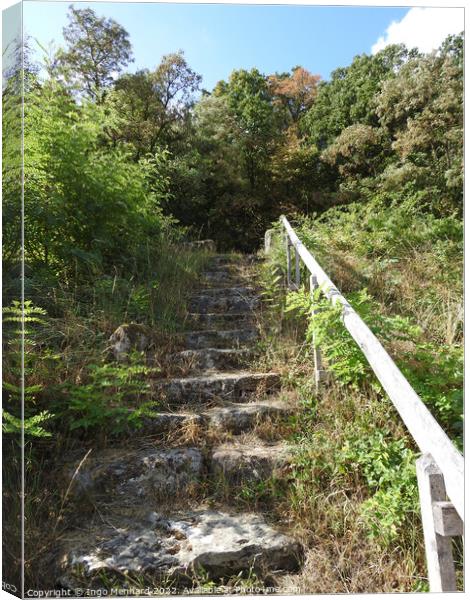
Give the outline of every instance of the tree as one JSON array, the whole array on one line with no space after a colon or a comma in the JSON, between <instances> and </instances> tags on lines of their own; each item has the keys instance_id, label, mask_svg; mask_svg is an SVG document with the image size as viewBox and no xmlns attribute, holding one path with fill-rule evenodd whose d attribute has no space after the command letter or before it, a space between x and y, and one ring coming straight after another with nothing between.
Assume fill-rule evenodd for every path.
<instances>
[{"instance_id":1,"label":"tree","mask_svg":"<svg viewBox=\"0 0 470 600\"><path fill-rule=\"evenodd\" d=\"M204 95L194 108L191 132L186 138L186 147L173 155L169 163L169 174L171 198L166 204L167 211L175 216L181 224L191 226L202 235L215 238L222 243L237 230L237 239L241 215L234 212L234 199L246 188L246 181L242 149L239 145L238 128L226 96ZM232 215L231 227L226 226Z\"/></svg>"},{"instance_id":2,"label":"tree","mask_svg":"<svg viewBox=\"0 0 470 600\"><path fill-rule=\"evenodd\" d=\"M193 95L199 88L201 77L189 67L182 52L165 55L155 71L141 70L134 74L125 74L117 80L112 98L121 117L121 124L117 133L118 137L133 144L136 149L136 158L149 153L153 153L158 146L170 146L177 140L189 117L190 110L193 104Z\"/></svg>"},{"instance_id":3,"label":"tree","mask_svg":"<svg viewBox=\"0 0 470 600\"><path fill-rule=\"evenodd\" d=\"M75 9L72 4L69 8L69 24L63 28L63 33L67 46L67 50L59 50L57 57L57 62L66 81L81 93L84 92L89 98L101 103L116 74L132 60L132 52L128 34L124 28L111 18L98 17L91 8Z\"/></svg>"},{"instance_id":4,"label":"tree","mask_svg":"<svg viewBox=\"0 0 470 600\"><path fill-rule=\"evenodd\" d=\"M337 167L341 177L354 179L370 176L377 176L379 170L383 164L383 153L387 146L381 129L357 123L344 129L336 139L321 155L322 159L329 164Z\"/></svg>"},{"instance_id":5,"label":"tree","mask_svg":"<svg viewBox=\"0 0 470 600\"><path fill-rule=\"evenodd\" d=\"M219 82L214 90L214 96L225 96L228 101L228 105L233 114L237 129L237 134L244 158L246 173L250 187L250 191L254 192L256 187L260 185L269 163L269 157L274 143L279 131L276 115L266 77L256 69L244 70L233 71L228 82Z\"/></svg>"},{"instance_id":6,"label":"tree","mask_svg":"<svg viewBox=\"0 0 470 600\"><path fill-rule=\"evenodd\" d=\"M463 35L449 37L440 48L439 52L409 61L400 71L395 78L385 82L377 101L377 112L381 123L393 141L392 147L397 154L397 168L388 174L400 185L397 169L410 180L415 182L415 189L422 188L429 207L436 211L462 209L463 157Z\"/></svg>"},{"instance_id":7,"label":"tree","mask_svg":"<svg viewBox=\"0 0 470 600\"><path fill-rule=\"evenodd\" d=\"M320 79L320 75L314 75L302 67L299 66L292 69L291 74L271 75L268 79L268 84L275 103L286 109L290 121L294 123L298 122L300 118L313 104L317 94L317 89Z\"/></svg>"},{"instance_id":8,"label":"tree","mask_svg":"<svg viewBox=\"0 0 470 600\"><path fill-rule=\"evenodd\" d=\"M333 73L330 81L319 83L318 93L312 108L308 111L302 124L302 129L308 135L310 142L323 150L340 134L343 129L357 123L373 126L378 126L378 118L376 112L375 98L381 88L383 81L394 77L402 64L417 53L407 51L403 45L390 46L373 56L364 55L356 56L349 67L336 69Z\"/></svg>"},{"instance_id":9,"label":"tree","mask_svg":"<svg viewBox=\"0 0 470 600\"><path fill-rule=\"evenodd\" d=\"M28 38L14 40L4 51L4 59L5 69L3 73L2 106L2 208L3 233L2 256L6 275L7 267L15 264L19 265L21 260L21 249L22 215L21 207L22 199L22 180L23 158L22 144L23 132L23 109L26 113L28 108L24 106L24 99L29 93L40 88L37 75L38 68L31 58L31 50Z\"/></svg>"},{"instance_id":10,"label":"tree","mask_svg":"<svg viewBox=\"0 0 470 600\"><path fill-rule=\"evenodd\" d=\"M128 148L118 143L113 149L103 144L104 132L109 119L114 119L109 107L87 101L77 104L63 89L61 83L49 80L40 88L29 93L25 100L26 104L24 130L25 168L25 260L28 266L51 269L66 276L73 269L90 272L100 267L134 260L147 237L157 235L163 222L159 206L166 193L166 183L162 167L165 157L132 162ZM162 174L158 185L154 184L159 168Z\"/></svg>"}]
</instances>

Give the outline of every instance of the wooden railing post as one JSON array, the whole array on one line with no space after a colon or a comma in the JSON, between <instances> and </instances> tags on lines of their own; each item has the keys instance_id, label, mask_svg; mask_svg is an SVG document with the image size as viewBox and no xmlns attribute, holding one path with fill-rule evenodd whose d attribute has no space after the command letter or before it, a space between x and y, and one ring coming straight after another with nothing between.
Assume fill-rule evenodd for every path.
<instances>
[{"instance_id":1,"label":"wooden railing post","mask_svg":"<svg viewBox=\"0 0 470 600\"><path fill-rule=\"evenodd\" d=\"M264 243L264 250L265 254L269 254L271 250L272 247L274 230L270 229L265 232Z\"/></svg>"},{"instance_id":2,"label":"wooden railing post","mask_svg":"<svg viewBox=\"0 0 470 600\"><path fill-rule=\"evenodd\" d=\"M295 256L295 284L297 289L301 288L300 287L300 257L296 246L294 246Z\"/></svg>"},{"instance_id":3,"label":"wooden railing post","mask_svg":"<svg viewBox=\"0 0 470 600\"><path fill-rule=\"evenodd\" d=\"M325 371L323 370L321 356L321 351L317 343L315 338L315 334L313 332L312 337L313 352L314 362L315 388L318 393L320 384L325 378ZM318 287L318 283L317 279L313 274L309 278L310 296L312 300L314 293ZM315 318L316 311L313 307L312 312L312 318Z\"/></svg>"},{"instance_id":4,"label":"wooden railing post","mask_svg":"<svg viewBox=\"0 0 470 600\"><path fill-rule=\"evenodd\" d=\"M448 505L443 474L430 454L425 454L416 461L416 468L419 492L422 522L430 590L432 592L445 592L456 591L456 580L452 549L451 535L462 535L463 527L459 526L462 522L451 505L447 507L448 511L442 510L444 505Z\"/></svg>"},{"instance_id":5,"label":"wooden railing post","mask_svg":"<svg viewBox=\"0 0 470 600\"><path fill-rule=\"evenodd\" d=\"M286 234L285 242L286 246L287 266L287 288L290 289L291 285L291 254L290 249L292 244L291 243L289 236Z\"/></svg>"}]
</instances>

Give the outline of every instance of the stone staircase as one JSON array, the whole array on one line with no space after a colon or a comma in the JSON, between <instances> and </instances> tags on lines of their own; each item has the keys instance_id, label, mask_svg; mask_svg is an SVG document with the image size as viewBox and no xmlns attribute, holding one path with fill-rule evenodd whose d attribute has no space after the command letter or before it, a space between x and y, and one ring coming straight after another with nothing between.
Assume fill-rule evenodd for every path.
<instances>
[{"instance_id":1,"label":"stone staircase","mask_svg":"<svg viewBox=\"0 0 470 600\"><path fill-rule=\"evenodd\" d=\"M269 523L269 515L239 511L230 500L232 494L242 486L268 480L288 467L290 451L286 443L279 440L268 442L257 435L259 428L268 423L274 428L293 412L280 393L281 384L279 374L252 372L249 367L258 333L254 317L261 302L255 288L246 281L250 274L249 259L219 255L213 257L200 288L194 291L188 305L188 322L192 330L185 334L186 349L170 357L171 366L182 371L184 376L154 383L160 412L147 419L143 429L129 445L91 454L78 471L76 463L67 466L68 480L74 479L69 493L81 504L93 507L88 522L81 522L64 535L60 551L58 574L58 585L69 589L124 587L129 581L181 587L195 585L202 573L207 580L225 582L233 575L256 573L262 580L299 569L302 557L301 545L284 531L282 525Z\"/></svg>"}]
</instances>

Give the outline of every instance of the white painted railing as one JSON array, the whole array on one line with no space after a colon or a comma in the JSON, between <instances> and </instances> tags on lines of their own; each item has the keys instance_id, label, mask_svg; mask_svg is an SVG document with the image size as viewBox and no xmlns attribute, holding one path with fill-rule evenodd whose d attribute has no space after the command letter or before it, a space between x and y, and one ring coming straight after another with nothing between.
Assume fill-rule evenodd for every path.
<instances>
[{"instance_id":1,"label":"white painted railing","mask_svg":"<svg viewBox=\"0 0 470 600\"><path fill-rule=\"evenodd\" d=\"M342 316L344 325L363 352L377 377L390 398L422 454L416 463L429 581L431 591L452 591L456 589L455 571L452 553L451 536L463 536L464 506L464 458L454 445L411 386L377 338L338 290L312 255L299 239L286 217L282 216L281 220L285 233L287 264L287 284L300 286L300 259L310 273L311 291L318 286L333 305L338 303L343 306ZM317 349L315 355L315 369L317 384L323 374ZM270 233L266 232L265 247L268 252L271 245ZM292 263L291 248L294 248L294 259L295 279L292 283Z\"/></svg>"}]
</instances>

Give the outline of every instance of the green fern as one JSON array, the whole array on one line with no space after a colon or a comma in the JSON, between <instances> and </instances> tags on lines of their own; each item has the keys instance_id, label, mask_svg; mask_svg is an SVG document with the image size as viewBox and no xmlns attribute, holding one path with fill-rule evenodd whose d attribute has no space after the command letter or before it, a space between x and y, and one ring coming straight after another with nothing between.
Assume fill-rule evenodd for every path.
<instances>
[{"instance_id":1,"label":"green fern","mask_svg":"<svg viewBox=\"0 0 470 600\"><path fill-rule=\"evenodd\" d=\"M126 365L116 364L89 365L88 370L84 376L85 382L79 385L69 384L63 386L67 402L58 404L57 413L68 422L70 430L82 429L86 431L100 428L113 434L120 433L129 426L139 428L142 424L144 418L154 416L155 401L141 402L142 398L146 398L151 393L150 384L144 380L157 370L138 363L141 358L140 353L134 353L130 358L131 363ZM65 406L61 410L60 405ZM140 399L138 403L134 400Z\"/></svg>"},{"instance_id":2,"label":"green fern","mask_svg":"<svg viewBox=\"0 0 470 600\"><path fill-rule=\"evenodd\" d=\"M4 433L17 435L21 434L23 422L24 435L32 437L51 437L51 433L45 430L41 425L50 420L53 416L49 411L42 411L34 416L24 419L23 421L5 410L2 410L2 429Z\"/></svg>"},{"instance_id":3,"label":"green fern","mask_svg":"<svg viewBox=\"0 0 470 600\"><path fill-rule=\"evenodd\" d=\"M25 436L36 438L50 437L51 433L45 430L41 425L53 419L54 415L46 410L36 412L37 395L42 391L43 386L39 384L27 385L28 375L34 368L36 358L34 351L37 344L35 338L36 330L45 324L46 311L40 307L34 306L30 300L25 301L23 305L20 301L14 300L11 305L2 309L3 319L5 326L5 337L7 341L6 363L12 379L22 382L22 384L13 383L6 381L1 382L6 393L6 399L5 403L9 406L9 410L4 409L2 427L4 433L16 436L22 432L21 419L21 408L22 402L24 407L23 431ZM26 323L31 327L26 330Z\"/></svg>"}]
</instances>

